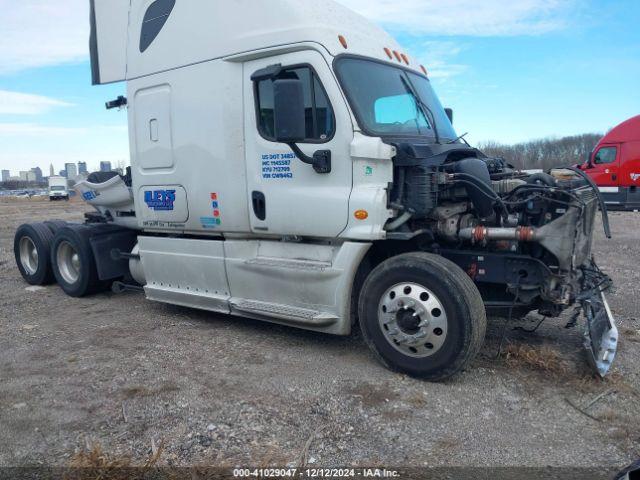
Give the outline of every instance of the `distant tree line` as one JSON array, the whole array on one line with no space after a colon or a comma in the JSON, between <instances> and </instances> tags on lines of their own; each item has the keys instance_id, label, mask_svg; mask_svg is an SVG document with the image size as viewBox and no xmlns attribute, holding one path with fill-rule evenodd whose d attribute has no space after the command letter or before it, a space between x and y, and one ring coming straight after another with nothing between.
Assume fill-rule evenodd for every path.
<instances>
[{"instance_id":1,"label":"distant tree line","mask_svg":"<svg viewBox=\"0 0 640 480\"><path fill-rule=\"evenodd\" d=\"M48 182L29 182L21 180L11 180L4 182L0 182L0 189L7 190L26 190L36 188L45 188L48 186Z\"/></svg>"},{"instance_id":2,"label":"distant tree line","mask_svg":"<svg viewBox=\"0 0 640 480\"><path fill-rule=\"evenodd\" d=\"M570 136L557 139L549 138L529 141L512 145L505 145L490 141L479 144L478 148L488 156L504 158L509 163L519 169L531 170L536 169L546 170L556 167L572 165L585 162L588 156L602 137L602 134L581 134L583 135Z\"/></svg>"}]
</instances>

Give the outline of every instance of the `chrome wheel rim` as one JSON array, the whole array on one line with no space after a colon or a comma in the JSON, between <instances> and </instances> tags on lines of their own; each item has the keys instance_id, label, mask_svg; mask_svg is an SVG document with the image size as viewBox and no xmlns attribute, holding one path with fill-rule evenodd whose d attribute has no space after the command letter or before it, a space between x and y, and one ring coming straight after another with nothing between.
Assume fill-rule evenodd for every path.
<instances>
[{"instance_id":1,"label":"chrome wheel rim","mask_svg":"<svg viewBox=\"0 0 640 480\"><path fill-rule=\"evenodd\" d=\"M22 237L19 242L19 246L20 260L21 264L24 269L29 275L33 275L37 272L38 266L38 252L36 247L34 243L31 238L27 237Z\"/></svg>"},{"instance_id":2,"label":"chrome wheel rim","mask_svg":"<svg viewBox=\"0 0 640 480\"><path fill-rule=\"evenodd\" d=\"M64 241L59 244L57 251L57 263L59 272L62 277L67 283L72 284L76 283L79 279L81 266L78 253L74 247L67 241Z\"/></svg>"},{"instance_id":3,"label":"chrome wheel rim","mask_svg":"<svg viewBox=\"0 0 640 480\"><path fill-rule=\"evenodd\" d=\"M448 323L445 309L441 301L432 291L416 283L409 282L397 284L386 290L379 303L378 312L379 324L385 338L391 346L403 354L411 357L420 358L432 356L441 349L446 340Z\"/></svg>"}]
</instances>

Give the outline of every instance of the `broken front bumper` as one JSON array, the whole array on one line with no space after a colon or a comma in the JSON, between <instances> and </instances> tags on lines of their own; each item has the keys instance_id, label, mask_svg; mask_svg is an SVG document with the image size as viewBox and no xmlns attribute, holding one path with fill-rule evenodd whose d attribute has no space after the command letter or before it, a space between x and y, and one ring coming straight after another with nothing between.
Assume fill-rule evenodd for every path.
<instances>
[{"instance_id":1,"label":"broken front bumper","mask_svg":"<svg viewBox=\"0 0 640 480\"><path fill-rule=\"evenodd\" d=\"M586 318L585 334L584 344L587 351L590 364L594 367L599 375L603 377L608 373L616 354L618 342L618 332L615 321L603 291L600 292L583 301L583 311Z\"/></svg>"},{"instance_id":2,"label":"broken front bumper","mask_svg":"<svg viewBox=\"0 0 640 480\"><path fill-rule=\"evenodd\" d=\"M611 279L599 270L596 264L592 261L590 266L583 268L584 277L583 290L578 298L580 302L585 319L584 345L587 351L589 362L600 376L604 377L608 372L616 355L619 337L614 318L604 293L612 284Z\"/></svg>"}]
</instances>

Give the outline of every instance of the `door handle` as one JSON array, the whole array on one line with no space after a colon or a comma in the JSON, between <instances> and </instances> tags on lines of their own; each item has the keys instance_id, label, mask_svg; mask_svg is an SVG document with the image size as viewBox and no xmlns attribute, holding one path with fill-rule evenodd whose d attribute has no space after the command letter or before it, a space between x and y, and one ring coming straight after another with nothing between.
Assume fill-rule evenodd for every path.
<instances>
[{"instance_id":1,"label":"door handle","mask_svg":"<svg viewBox=\"0 0 640 480\"><path fill-rule=\"evenodd\" d=\"M612 180L615 181L617 180L617 176L616 174L612 174Z\"/></svg>"},{"instance_id":2,"label":"door handle","mask_svg":"<svg viewBox=\"0 0 640 480\"><path fill-rule=\"evenodd\" d=\"M252 204L254 213L257 218L263 222L266 218L266 200L265 196L262 192L256 191L252 191Z\"/></svg>"}]
</instances>

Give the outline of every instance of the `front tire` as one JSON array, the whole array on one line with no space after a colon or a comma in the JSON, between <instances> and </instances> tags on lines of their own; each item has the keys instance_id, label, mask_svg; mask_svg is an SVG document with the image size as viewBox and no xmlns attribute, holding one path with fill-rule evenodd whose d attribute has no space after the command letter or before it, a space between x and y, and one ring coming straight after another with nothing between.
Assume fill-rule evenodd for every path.
<instances>
[{"instance_id":1,"label":"front tire","mask_svg":"<svg viewBox=\"0 0 640 480\"><path fill-rule=\"evenodd\" d=\"M84 225L67 225L56 232L51 249L51 260L53 272L58 283L67 295L74 297L82 297L97 292L103 285L99 282L95 260L90 243L90 228Z\"/></svg>"},{"instance_id":2,"label":"front tire","mask_svg":"<svg viewBox=\"0 0 640 480\"><path fill-rule=\"evenodd\" d=\"M359 317L364 339L379 360L388 368L416 377L433 381L439 381L449 378L464 369L474 358L482 346L486 330L486 313L480 293L469 277L455 264L440 256L424 253L410 253L394 257L384 262L372 271L364 283L359 300Z\"/></svg>"}]
</instances>

